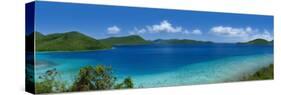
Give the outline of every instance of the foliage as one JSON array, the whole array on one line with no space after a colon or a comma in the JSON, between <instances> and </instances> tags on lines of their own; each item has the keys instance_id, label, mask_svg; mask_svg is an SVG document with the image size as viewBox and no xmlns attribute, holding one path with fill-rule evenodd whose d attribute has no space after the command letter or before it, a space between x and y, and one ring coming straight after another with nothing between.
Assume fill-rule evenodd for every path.
<instances>
[{"instance_id":1,"label":"foliage","mask_svg":"<svg viewBox=\"0 0 281 95\"><path fill-rule=\"evenodd\" d=\"M39 76L40 82L35 83L35 93L45 93L58 92L62 92L66 91L66 86L64 82L58 81L57 82L58 76L58 71L57 73L56 69L52 69L54 70L49 70L45 72L42 76Z\"/></svg>"},{"instance_id":2,"label":"foliage","mask_svg":"<svg viewBox=\"0 0 281 95\"><path fill-rule=\"evenodd\" d=\"M75 91L95 90L110 89L111 89L115 82L116 78L113 76L111 67L106 67L102 65L97 65L96 67L90 66L88 66L81 68L79 74L76 79L73 85L72 90Z\"/></svg>"},{"instance_id":3,"label":"foliage","mask_svg":"<svg viewBox=\"0 0 281 95\"><path fill-rule=\"evenodd\" d=\"M142 37L135 35L128 36L122 37L111 37L106 39L98 40L95 39L85 35L79 32L73 31L71 32L61 33L57 33L46 35L41 34L43 33L38 32L34 32L34 33L36 40L36 50L39 51L72 51L87 50L91 50L106 49L111 48L112 45L127 45L144 44L148 44L152 42L148 41L147 41L142 38Z\"/></svg>"},{"instance_id":4,"label":"foliage","mask_svg":"<svg viewBox=\"0 0 281 95\"><path fill-rule=\"evenodd\" d=\"M36 40L36 50L39 51L72 51L89 50L108 49L112 47L112 45L135 45L150 44L154 43L159 44L200 44L211 43L213 42L207 41L200 41L185 39L179 40L181 39L174 39L164 40L160 39L152 41L148 41L137 35L133 35L121 37L111 37L104 39L98 40L80 33L81 32L71 31L73 32L57 33L45 35L39 32L34 32L34 33Z\"/></svg>"},{"instance_id":5,"label":"foliage","mask_svg":"<svg viewBox=\"0 0 281 95\"><path fill-rule=\"evenodd\" d=\"M273 40L272 41L268 41L264 39L256 39L243 43L242 44L256 44L257 45L273 44ZM241 44L241 43L240 44Z\"/></svg>"},{"instance_id":6,"label":"foliage","mask_svg":"<svg viewBox=\"0 0 281 95\"><path fill-rule=\"evenodd\" d=\"M142 44L149 44L152 42L148 41L147 41L141 37L137 35L129 35L131 36L119 37L112 37L104 39L101 40L101 42L112 45L134 45L139 44L137 45Z\"/></svg>"},{"instance_id":7,"label":"foliage","mask_svg":"<svg viewBox=\"0 0 281 95\"><path fill-rule=\"evenodd\" d=\"M105 44L95 39L85 35L78 32L73 31L73 32L60 33L56 33L47 35L44 35L39 32L35 32L36 37L36 50L39 51L70 51L87 50L91 50L104 49L111 48L110 45Z\"/></svg>"},{"instance_id":8,"label":"foliage","mask_svg":"<svg viewBox=\"0 0 281 95\"><path fill-rule=\"evenodd\" d=\"M128 77L126 78L125 78L123 82L118 84L113 87L116 89L120 89L129 88L133 88L134 86L133 82L131 78L132 77Z\"/></svg>"},{"instance_id":9,"label":"foliage","mask_svg":"<svg viewBox=\"0 0 281 95\"><path fill-rule=\"evenodd\" d=\"M113 76L113 73L111 67L107 67L103 65L91 66L87 66L80 68L80 70L75 80L72 85L66 86L65 82L62 82L58 80L58 73L56 70L56 69L46 71L43 75L39 77L40 81L35 83L36 93L50 93L57 92L76 91L80 91L99 90L118 89L129 88L133 88L134 86L131 77L128 77L124 79L122 83L116 84L116 77Z\"/></svg>"},{"instance_id":10,"label":"foliage","mask_svg":"<svg viewBox=\"0 0 281 95\"><path fill-rule=\"evenodd\" d=\"M242 80L260 80L273 79L274 77L274 66L272 63L271 65L258 71L252 75L245 78Z\"/></svg>"}]
</instances>

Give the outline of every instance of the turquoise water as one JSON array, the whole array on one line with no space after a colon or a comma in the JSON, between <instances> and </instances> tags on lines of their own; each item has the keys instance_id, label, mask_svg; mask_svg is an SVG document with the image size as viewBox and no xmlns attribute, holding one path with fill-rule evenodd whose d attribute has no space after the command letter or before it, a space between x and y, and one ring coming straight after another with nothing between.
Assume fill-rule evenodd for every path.
<instances>
[{"instance_id":1,"label":"turquoise water","mask_svg":"<svg viewBox=\"0 0 281 95\"><path fill-rule=\"evenodd\" d=\"M272 55L267 54L269 55L264 55L242 56L230 57L228 58L199 63L186 66L183 67L177 70L171 72L167 72L159 74L146 75L142 76L134 76L137 85L141 86L142 87L157 87L162 86L181 85L202 84L211 83L215 83L231 81L239 81L239 79L246 75L252 74L259 69L267 66L271 63L273 62L272 57Z\"/></svg>"},{"instance_id":2,"label":"turquoise water","mask_svg":"<svg viewBox=\"0 0 281 95\"><path fill-rule=\"evenodd\" d=\"M115 75L119 82L126 77L131 76L136 87L156 87L165 86L186 85L197 84L216 83L230 81L237 81L244 76L254 73L259 69L267 66L273 62L273 45L248 45L226 44L205 44L203 45L146 45L124 46L117 46L110 50L79 52L42 52L36 53L36 76L35 74L36 81L38 76L48 70L55 68L62 74L60 79L71 83L79 71L79 68L88 65L92 65L103 64L108 66L112 66Z\"/></svg>"}]
</instances>

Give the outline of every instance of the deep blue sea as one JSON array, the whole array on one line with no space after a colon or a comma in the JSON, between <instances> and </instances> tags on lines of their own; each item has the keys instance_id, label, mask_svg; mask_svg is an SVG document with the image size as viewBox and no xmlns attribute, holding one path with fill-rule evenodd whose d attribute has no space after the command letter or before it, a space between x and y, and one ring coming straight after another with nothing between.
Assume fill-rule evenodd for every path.
<instances>
[{"instance_id":1,"label":"deep blue sea","mask_svg":"<svg viewBox=\"0 0 281 95\"><path fill-rule=\"evenodd\" d=\"M152 87L167 86L184 85L195 84L216 83L228 81L237 81L243 76L254 73L259 69L267 66L273 62L273 45L254 45L232 44L198 44L190 45L186 44L170 45L165 45L156 44L152 45L140 45L120 46L116 46L112 49L106 50L76 52L36 52L36 73L35 77L37 77L46 71L55 68L61 73L61 79L70 82L74 80L74 76L78 74L80 68L87 65L92 65L103 64L107 66L112 66L115 75L119 81L123 80L126 76L131 76L136 87Z\"/></svg>"}]
</instances>

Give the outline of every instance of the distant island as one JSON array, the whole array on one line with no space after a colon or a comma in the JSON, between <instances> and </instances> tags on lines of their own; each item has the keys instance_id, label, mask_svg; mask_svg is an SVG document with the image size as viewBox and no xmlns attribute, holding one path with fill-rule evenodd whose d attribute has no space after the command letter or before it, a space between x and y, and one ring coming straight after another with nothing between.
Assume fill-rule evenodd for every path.
<instances>
[{"instance_id":1,"label":"distant island","mask_svg":"<svg viewBox=\"0 0 281 95\"><path fill-rule=\"evenodd\" d=\"M199 41L195 40L183 39L170 39L168 40L159 39L152 41L156 44L201 44L212 43L214 42L206 41Z\"/></svg>"},{"instance_id":2,"label":"distant island","mask_svg":"<svg viewBox=\"0 0 281 95\"><path fill-rule=\"evenodd\" d=\"M110 49L115 45L136 45L155 44L211 44L215 42L207 41L202 41L186 39L167 39L147 40L138 35L133 35L118 37L111 37L103 39L96 39L76 31L72 31L70 32L60 33L56 33L45 35L39 32L35 32L29 36L37 35L36 36L36 51L72 51L93 50ZM257 39L246 42L241 42L237 44L255 44L260 45L269 44L273 44L273 39L272 41L268 41L263 39Z\"/></svg>"},{"instance_id":3,"label":"distant island","mask_svg":"<svg viewBox=\"0 0 281 95\"><path fill-rule=\"evenodd\" d=\"M241 42L237 44L251 44L260 45L273 44L273 39L272 41L268 41L264 39L256 39L246 42Z\"/></svg>"}]
</instances>

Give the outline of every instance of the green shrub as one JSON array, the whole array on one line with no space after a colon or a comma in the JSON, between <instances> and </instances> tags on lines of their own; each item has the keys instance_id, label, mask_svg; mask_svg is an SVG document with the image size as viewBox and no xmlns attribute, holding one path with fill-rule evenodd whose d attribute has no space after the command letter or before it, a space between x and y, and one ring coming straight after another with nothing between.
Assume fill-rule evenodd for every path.
<instances>
[{"instance_id":1,"label":"green shrub","mask_svg":"<svg viewBox=\"0 0 281 95\"><path fill-rule=\"evenodd\" d=\"M102 65L98 65L94 67L92 66L88 66L81 68L79 73L74 82L72 89L72 91L78 91L93 90L97 90L112 89L113 86L116 80L116 79L113 75L113 73L111 67L106 67Z\"/></svg>"},{"instance_id":2,"label":"green shrub","mask_svg":"<svg viewBox=\"0 0 281 95\"><path fill-rule=\"evenodd\" d=\"M131 78L132 77L128 77L126 78L125 78L123 82L118 84L116 84L114 88L117 89L131 88L133 88L134 87L133 82Z\"/></svg>"},{"instance_id":3,"label":"green shrub","mask_svg":"<svg viewBox=\"0 0 281 95\"><path fill-rule=\"evenodd\" d=\"M54 70L49 70L45 72L42 76L39 76L39 82L36 82L35 85L35 93L46 93L59 92L63 92L67 91L66 88L66 86L64 82L58 81L57 82L58 76L58 71L57 73L56 69L52 69Z\"/></svg>"},{"instance_id":4,"label":"green shrub","mask_svg":"<svg viewBox=\"0 0 281 95\"><path fill-rule=\"evenodd\" d=\"M272 64L267 67L261 69L252 75L247 76L241 79L242 81L253 80L264 80L273 79L274 77L274 65Z\"/></svg>"},{"instance_id":5,"label":"green shrub","mask_svg":"<svg viewBox=\"0 0 281 95\"><path fill-rule=\"evenodd\" d=\"M50 93L59 92L76 91L80 91L99 90L118 89L127 88L133 88L134 86L131 77L128 77L124 79L122 83L116 84L116 77L113 76L113 73L111 67L107 67L103 65L98 65L96 66L87 66L80 68L80 70L74 81L72 85L70 85L66 86L66 83L61 81L59 81L58 73L56 69L46 71L42 76L39 76L39 78L38 82L35 83L35 92L38 93Z\"/></svg>"}]
</instances>

